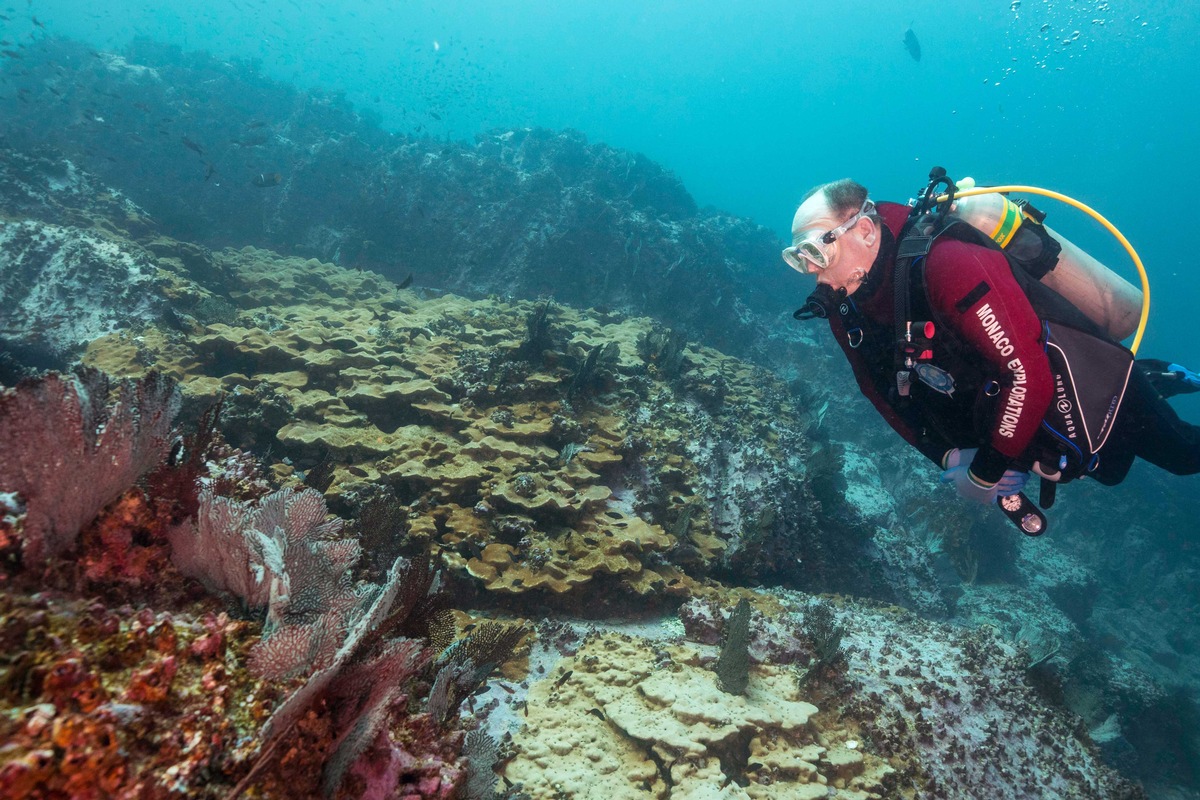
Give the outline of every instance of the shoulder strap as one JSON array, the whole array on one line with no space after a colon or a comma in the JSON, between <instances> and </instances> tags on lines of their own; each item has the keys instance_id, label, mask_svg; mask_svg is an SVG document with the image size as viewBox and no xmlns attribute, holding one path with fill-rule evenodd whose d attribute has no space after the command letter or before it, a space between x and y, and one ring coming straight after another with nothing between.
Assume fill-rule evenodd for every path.
<instances>
[{"instance_id":1,"label":"shoulder strap","mask_svg":"<svg viewBox=\"0 0 1200 800\"><path fill-rule=\"evenodd\" d=\"M920 233L912 229L917 226L910 220L901 231L894 268L894 321L896 329L897 363L898 368L911 368L911 353L907 353L903 343L911 344L911 277L913 264L927 255L937 234L933 232Z\"/></svg>"},{"instance_id":2,"label":"shoulder strap","mask_svg":"<svg viewBox=\"0 0 1200 800\"><path fill-rule=\"evenodd\" d=\"M948 232L963 226L974 229L960 219L931 212L917 219L909 219L901 230L894 267L894 294L895 358L897 377L897 387L903 397L908 395L907 387L911 380L911 372L916 363L916 356L926 348L922 342L914 340L912 312L912 286L913 268L927 256L936 240ZM955 230L953 236L973 241L970 232Z\"/></svg>"}]
</instances>

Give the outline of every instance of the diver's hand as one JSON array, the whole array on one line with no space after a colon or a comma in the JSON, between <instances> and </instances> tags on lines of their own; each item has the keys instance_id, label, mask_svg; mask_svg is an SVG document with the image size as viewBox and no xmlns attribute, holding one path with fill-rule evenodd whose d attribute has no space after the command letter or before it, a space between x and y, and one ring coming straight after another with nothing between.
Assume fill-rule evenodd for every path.
<instances>
[{"instance_id":1,"label":"diver's hand","mask_svg":"<svg viewBox=\"0 0 1200 800\"><path fill-rule=\"evenodd\" d=\"M996 496L1005 497L1013 495L1022 491L1030 477L1029 472L1012 469L1007 469L996 485ZM948 476L948 472L956 468L970 466L977 452L977 448L960 449L954 447L943 456L943 482L950 482L956 479ZM974 477L975 482L980 485L986 485L986 483Z\"/></svg>"},{"instance_id":2,"label":"diver's hand","mask_svg":"<svg viewBox=\"0 0 1200 800\"><path fill-rule=\"evenodd\" d=\"M999 483L989 484L981 481L971 473L969 467L964 464L945 470L941 476L941 483L953 483L961 497L986 505L994 504L998 495L998 489Z\"/></svg>"},{"instance_id":3,"label":"diver's hand","mask_svg":"<svg viewBox=\"0 0 1200 800\"><path fill-rule=\"evenodd\" d=\"M1013 469L1007 469L996 485L997 495L1001 497L1005 497L1017 494L1022 491L1030 477L1029 471L1021 471Z\"/></svg>"}]
</instances>

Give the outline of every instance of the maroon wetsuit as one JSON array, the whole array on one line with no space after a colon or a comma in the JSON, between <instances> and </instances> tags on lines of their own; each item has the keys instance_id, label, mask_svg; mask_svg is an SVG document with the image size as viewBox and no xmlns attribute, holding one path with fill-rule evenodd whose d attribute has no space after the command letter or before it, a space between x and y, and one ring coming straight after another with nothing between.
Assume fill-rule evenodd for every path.
<instances>
[{"instance_id":1,"label":"maroon wetsuit","mask_svg":"<svg viewBox=\"0 0 1200 800\"><path fill-rule=\"evenodd\" d=\"M829 313L830 326L853 369L861 391L900 435L938 464L949 448L979 447L970 469L981 481L996 482L1032 442L1052 397L1052 377L1042 341L1043 325L1013 274L1009 263L1000 252L946 237L936 239L922 266L927 297L922 300L943 341L955 341L958 358L957 380L969 371L988 379L965 382L955 400L926 387L915 387L907 401L897 400L895 387L893 275L897 237L910 209L891 202L876 206L887 230L881 232L879 255L871 269L866 286L851 296L864 327L874 332L855 347L859 334L847 335L847 327L857 324L853 318Z\"/></svg>"}]
</instances>

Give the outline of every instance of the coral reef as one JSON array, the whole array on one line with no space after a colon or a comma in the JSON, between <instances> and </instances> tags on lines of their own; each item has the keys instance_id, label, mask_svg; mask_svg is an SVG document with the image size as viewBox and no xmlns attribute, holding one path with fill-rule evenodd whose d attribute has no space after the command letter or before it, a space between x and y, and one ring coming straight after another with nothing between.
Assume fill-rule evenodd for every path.
<instances>
[{"instance_id":1,"label":"coral reef","mask_svg":"<svg viewBox=\"0 0 1200 800\"><path fill-rule=\"evenodd\" d=\"M501 774L535 798L575 797L580 798L672 797L819 798L838 788L838 796L864 799L884 796L892 769L883 758L863 753L846 730L824 730L812 721L819 709L803 700L788 669L763 665L752 668L745 696L721 693L704 663L707 654L687 643L657 643L617 633L587 638L573 658L559 664L552 676L533 687L523 724L513 740L515 755Z\"/></svg>"},{"instance_id":2,"label":"coral reef","mask_svg":"<svg viewBox=\"0 0 1200 800\"><path fill-rule=\"evenodd\" d=\"M934 623L898 609L876 608L843 598L823 625L837 625L839 656L832 660L822 651L830 637L812 631L814 610L826 607L812 605L807 596L780 591L759 599L751 628L750 654L758 664L797 666L808 696L822 708L836 709L836 724L854 731L863 751L884 760L896 771L891 784L896 797L904 786L924 797L978 796L1019 798L1035 796L1140 797L1142 791L1106 766L1096 745L1069 712L1045 704L1027 678L1028 661L1021 649L985 627L968 630ZM711 642L720 636L721 618L698 600L681 613L690 638ZM812 664L823 666L812 675Z\"/></svg>"},{"instance_id":3,"label":"coral reef","mask_svg":"<svg viewBox=\"0 0 1200 800\"><path fill-rule=\"evenodd\" d=\"M930 491L937 474L862 420L848 383L810 331L777 327L786 293L753 266L778 258L773 237L749 223L696 207L669 172L571 132L496 131L469 145L388 137L337 98L274 87L247 67L137 44L123 57L48 38L32 43L13 82L35 96L76 77L94 84L107 126L79 113L77 98L25 108L0 98L5 147L43 131L72 161L40 148L0 153L0 338L0 383L75 358L129 379L111 408L59 375L3 392L0 542L5 592L0 607L0 796L45 797L537 796L924 797L1142 797L1113 767L1142 780L1154 796L1192 796L1196 722L1188 690L1200 676L1193 521L1180 490L1135 475L1141 496L1165 498L1153 519L1132 504L1114 516L1084 488L1055 507L1056 536L1023 542L997 518ZM152 143L130 138L129 102L177 116ZM196 434L167 439L175 404L151 369L178 380L184 398L179 423ZM277 186L252 186L246 175L280 171ZM168 466L146 477L171 441ZM775 375L733 355L780 367Z\"/></svg>"},{"instance_id":4,"label":"coral reef","mask_svg":"<svg viewBox=\"0 0 1200 800\"><path fill-rule=\"evenodd\" d=\"M235 286L230 295L240 308L232 323L210 323L193 339L144 337L157 365L177 377L193 402L255 396L259 406L277 402L291 410L285 420L243 415L233 423L243 439L269 443L301 471L281 465L281 477L301 478L304 467L326 462L331 475L324 491L332 507L347 515L361 508L381 484L408 507L407 538L413 546L437 546L445 563L491 592L572 594L596 579L640 595L682 593L714 571L767 575L813 589L837 588L849 581L837 564L862 541L821 535L823 518L854 512L832 491L818 502L804 474L803 421L767 373L701 346L675 344L678 375L668 376L638 348L657 329L645 319L619 319L563 307L444 297L423 300L372 275L249 249L212 254ZM108 336L92 342L86 361L121 375L142 372L125 336ZM531 315L546 329L536 352L529 348ZM586 399L578 376L588 369ZM602 347L610 354L602 362L591 358Z\"/></svg>"}]
</instances>

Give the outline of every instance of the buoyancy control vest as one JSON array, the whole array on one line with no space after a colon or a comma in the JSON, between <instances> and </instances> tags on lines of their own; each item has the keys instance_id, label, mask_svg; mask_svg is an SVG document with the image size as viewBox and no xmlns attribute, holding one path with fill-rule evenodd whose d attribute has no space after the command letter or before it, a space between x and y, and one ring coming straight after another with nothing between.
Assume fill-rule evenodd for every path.
<instances>
[{"instance_id":1,"label":"buoyancy control vest","mask_svg":"<svg viewBox=\"0 0 1200 800\"><path fill-rule=\"evenodd\" d=\"M1054 394L1036 437L1020 458L1021 466L1036 471L1045 481L1064 482L1084 475L1098 467L1101 451L1115 425L1135 359L1131 351L1110 339L1096 322L1040 279L1053 265L1057 242L1032 217L1023 228L1041 240L1043 247L1031 247L1028 236L1020 249L1010 250L962 219L948 213L931 212L910 218L899 236L894 271L896 393L906 397L916 380L942 392L947 387L994 396L1001 389L968 345L957 338L952 327L935 319L924 278L924 259L938 238L948 237L1002 252L1043 327L1042 340L1050 366ZM997 412L984 402L976 407L975 419ZM1043 484L1043 507L1052 502L1052 486ZM979 299L968 296L961 301L969 306Z\"/></svg>"}]
</instances>

